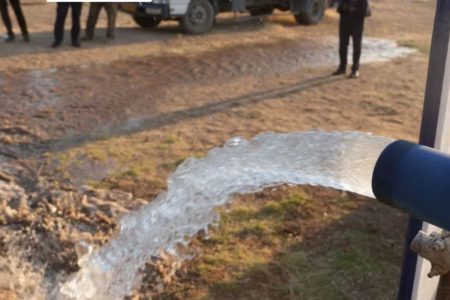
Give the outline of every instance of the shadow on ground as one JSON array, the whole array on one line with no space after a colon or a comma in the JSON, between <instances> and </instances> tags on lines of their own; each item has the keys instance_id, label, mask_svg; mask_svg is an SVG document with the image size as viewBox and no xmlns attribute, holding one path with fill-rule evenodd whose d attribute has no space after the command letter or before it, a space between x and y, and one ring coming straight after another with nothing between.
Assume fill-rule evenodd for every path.
<instances>
[{"instance_id":1,"label":"shadow on ground","mask_svg":"<svg viewBox=\"0 0 450 300\"><path fill-rule=\"evenodd\" d=\"M106 28L100 28L96 30L96 40L88 42L82 42L82 49L95 49L108 48L116 46L167 41L187 36L192 37L196 36L185 34L180 28L177 21L166 21L160 26L153 29L147 29L136 27L122 27L116 28L116 36L115 40L111 41L106 40ZM1 45L5 51L0 52L0 58L19 55L30 54L79 51L79 49L71 47L70 42L70 30L65 30L65 40L59 49L54 49L49 46L53 43L53 32L39 32L31 34L31 43L26 43L22 42L19 35L15 43L5 43ZM258 31L264 28L264 24L272 21L263 21L263 19L258 17L246 17L248 16L235 19L231 18L223 18L218 21L208 35L221 34L229 34ZM82 37L84 33L84 28L80 36Z\"/></svg>"}]
</instances>

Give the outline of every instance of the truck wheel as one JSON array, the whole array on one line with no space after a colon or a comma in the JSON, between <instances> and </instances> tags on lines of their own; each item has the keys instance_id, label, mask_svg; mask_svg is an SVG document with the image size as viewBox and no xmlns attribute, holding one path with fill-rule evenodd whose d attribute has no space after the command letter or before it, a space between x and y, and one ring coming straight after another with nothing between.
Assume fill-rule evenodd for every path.
<instances>
[{"instance_id":1,"label":"truck wheel","mask_svg":"<svg viewBox=\"0 0 450 300\"><path fill-rule=\"evenodd\" d=\"M148 16L146 17L133 15L133 19L140 27L145 28L153 28L157 26L158 26L161 21L161 19L157 17Z\"/></svg>"},{"instance_id":2,"label":"truck wheel","mask_svg":"<svg viewBox=\"0 0 450 300\"><path fill-rule=\"evenodd\" d=\"M180 24L182 29L187 33L192 34L199 34L204 33L210 30L214 23L215 17L214 10L212 5L210 1L206 0L191 0L186 13L180 20Z\"/></svg>"},{"instance_id":3,"label":"truck wheel","mask_svg":"<svg viewBox=\"0 0 450 300\"><path fill-rule=\"evenodd\" d=\"M251 16L268 15L273 13L274 9L275 8L268 7L270 8L257 8L249 10L249 12Z\"/></svg>"},{"instance_id":4,"label":"truck wheel","mask_svg":"<svg viewBox=\"0 0 450 300\"><path fill-rule=\"evenodd\" d=\"M299 13L295 15L295 18L298 24L301 24L310 25L319 23L322 19L323 18L326 7L325 2L324 0L310 0L305 2L305 4L303 8Z\"/></svg>"}]
</instances>

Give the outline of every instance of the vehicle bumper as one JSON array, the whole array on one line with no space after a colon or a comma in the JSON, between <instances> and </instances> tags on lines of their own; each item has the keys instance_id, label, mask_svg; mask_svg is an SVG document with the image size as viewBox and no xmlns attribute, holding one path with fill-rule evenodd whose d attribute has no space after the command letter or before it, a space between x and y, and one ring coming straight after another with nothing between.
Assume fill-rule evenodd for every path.
<instances>
[{"instance_id":1,"label":"vehicle bumper","mask_svg":"<svg viewBox=\"0 0 450 300\"><path fill-rule=\"evenodd\" d=\"M163 4L145 3L145 5L140 5L132 3L123 3L119 5L119 10L126 13L133 15L142 16L152 16L159 17L162 19L170 19L170 11L169 4Z\"/></svg>"}]
</instances>

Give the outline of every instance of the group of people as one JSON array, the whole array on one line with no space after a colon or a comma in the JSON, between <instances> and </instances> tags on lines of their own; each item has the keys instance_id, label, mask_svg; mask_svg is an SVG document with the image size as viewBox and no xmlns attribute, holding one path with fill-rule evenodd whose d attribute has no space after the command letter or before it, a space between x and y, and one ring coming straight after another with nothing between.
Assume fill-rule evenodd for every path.
<instances>
[{"instance_id":1,"label":"group of people","mask_svg":"<svg viewBox=\"0 0 450 300\"><path fill-rule=\"evenodd\" d=\"M59 47L62 43L64 35L64 24L70 7L72 20L71 37L72 46L77 47L81 46L79 37L80 33L80 20L83 2L58 2L56 10L56 19L54 25L54 41L51 46L55 48ZM104 8L107 14L108 24L107 26L106 39L115 39L115 27L117 11L117 3L93 2L90 5L85 35L81 40L88 41L93 40L95 29L99 14L102 8ZM25 18L20 5L20 0L8 0L15 14L20 27L23 39L25 42L29 42L30 38ZM13 42L15 39L15 34L13 30L11 20L9 16L7 0L0 0L0 11L2 19L7 31L7 37L4 42Z\"/></svg>"},{"instance_id":2,"label":"group of people","mask_svg":"<svg viewBox=\"0 0 450 300\"><path fill-rule=\"evenodd\" d=\"M339 49L340 65L333 75L342 75L346 73L347 63L347 54L350 37L352 38L353 50L353 63L351 71L350 78L359 78L359 64L361 53L362 40L365 18L371 14L369 0L338 0L338 11L340 15L339 30ZM60 46L63 40L64 30L64 24L69 8L71 8L72 19L71 42L74 47L81 47L79 38L80 30L80 18L83 2L57 2L56 20L54 27L54 41L52 45L55 48ZM96 2L91 2L86 28L86 36L82 39L88 41L93 39L96 24L101 9L105 8L108 18L108 24L106 36L107 39L114 39L115 22L117 11L117 7L115 3ZM10 3L16 15L25 42L29 42L30 39L26 23L20 4L20 0L9 0ZM2 18L7 30L7 35L6 42L12 42L15 38L7 8L7 0L0 0L0 10Z\"/></svg>"}]
</instances>

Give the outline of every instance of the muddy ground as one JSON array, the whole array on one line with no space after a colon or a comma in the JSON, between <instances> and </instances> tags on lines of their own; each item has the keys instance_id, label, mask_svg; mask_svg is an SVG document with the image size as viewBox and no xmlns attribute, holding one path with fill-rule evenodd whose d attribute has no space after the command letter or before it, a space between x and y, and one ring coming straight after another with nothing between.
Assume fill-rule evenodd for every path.
<instances>
[{"instance_id":1,"label":"muddy ground","mask_svg":"<svg viewBox=\"0 0 450 300\"><path fill-rule=\"evenodd\" d=\"M331 9L318 26L297 26L291 16L282 13L261 19L237 18L224 14L210 33L198 37L181 34L175 22L168 22L153 31L136 28L129 15L119 14L116 40L107 44L103 38L105 21L101 20L96 40L76 50L67 45L55 50L50 48L55 5L28 0L23 5L30 27L32 43L0 44L0 198L1 202L0 221L0 296L6 299L43 297L78 268L76 248L82 240L98 247L110 239L120 216L150 201L165 188L167 175L188 156L200 156L234 136L250 137L265 131L285 132L307 130L355 130L411 140L417 140L420 121L434 8L434 1L377 0L373 4L373 15L366 23L366 39L360 80L329 76L337 64L336 43L338 15ZM395 296L400 268L406 216L371 200L326 189L307 187L283 187L254 195L237 197L236 204L224 213L220 225L207 240L200 237L191 243L196 257L176 268L148 264L142 285L135 290L133 298L187 299L391 299ZM272 207L281 203L277 214L261 218L268 206ZM85 21L87 5L82 15Z\"/></svg>"}]
</instances>

